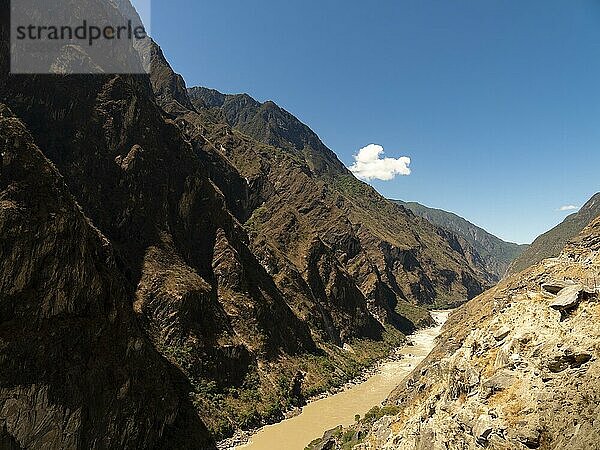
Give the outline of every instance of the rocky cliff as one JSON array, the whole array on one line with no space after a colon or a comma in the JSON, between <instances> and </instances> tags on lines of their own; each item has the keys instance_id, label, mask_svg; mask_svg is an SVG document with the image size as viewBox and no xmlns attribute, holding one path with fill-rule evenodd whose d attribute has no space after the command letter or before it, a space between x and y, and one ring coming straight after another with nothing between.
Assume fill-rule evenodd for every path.
<instances>
[{"instance_id":1,"label":"rocky cliff","mask_svg":"<svg viewBox=\"0 0 600 450\"><path fill-rule=\"evenodd\" d=\"M393 201L409 209L417 215L421 216L430 222L455 234L462 240L466 241L465 248L471 247L475 253L469 256L473 265L482 264L481 270L493 274L497 282L506 275L510 264L527 249L529 245L521 245L504 241L456 214L438 209L430 208L415 202Z\"/></svg>"},{"instance_id":2,"label":"rocky cliff","mask_svg":"<svg viewBox=\"0 0 600 450\"><path fill-rule=\"evenodd\" d=\"M555 258L547 260L502 282L494 288L465 305L452 314L434 351L393 394L384 408L375 410L359 424L346 432L338 431L314 447L369 449L477 449L591 449L600 447L599 421L600 411L600 329L598 325L600 307L598 284L600 280L600 218L594 221Z\"/></svg>"},{"instance_id":3,"label":"rocky cliff","mask_svg":"<svg viewBox=\"0 0 600 450\"><path fill-rule=\"evenodd\" d=\"M600 214L600 193L593 196L579 211L570 215L560 224L537 238L526 251L523 252L511 265L508 273L515 274L547 258L558 256L565 244L576 236L594 219Z\"/></svg>"},{"instance_id":4,"label":"rocky cliff","mask_svg":"<svg viewBox=\"0 0 600 450\"><path fill-rule=\"evenodd\" d=\"M2 159L0 178L0 326L0 442L3 448L106 448L114 447L181 448L211 447L212 439L188 397L191 387L181 372L158 353L137 322L132 307L133 294L119 267L122 263L108 239L92 224L72 197L66 184L56 168L36 146L26 126L4 105L0 105L0 152Z\"/></svg>"},{"instance_id":5,"label":"rocky cliff","mask_svg":"<svg viewBox=\"0 0 600 450\"><path fill-rule=\"evenodd\" d=\"M149 78L141 76L9 76L6 25L3 21L0 97L13 110L39 155L54 172L58 181L44 183L27 156L19 154L27 148L22 137L6 142L2 166L3 216L0 251L2 286L0 293L3 331L1 421L6 439L26 448L104 448L119 445L150 448L211 446L212 438L244 424L239 417L249 403L265 409L248 413L247 423L280 414L298 369L290 369L289 380L259 378L257 363L277 362L283 355L318 355L317 347L306 324L293 313L268 273L249 249L247 233L228 209L222 194L209 179L208 172L176 124L157 105ZM239 388L260 397L259 387L274 393L266 400L231 395L233 405L218 404L224 391ZM29 184L17 200L10 197L21 173L28 173ZM52 202L51 188L62 182L61 196L72 199L70 206ZM39 208L45 222L29 223Z\"/></svg>"}]
</instances>

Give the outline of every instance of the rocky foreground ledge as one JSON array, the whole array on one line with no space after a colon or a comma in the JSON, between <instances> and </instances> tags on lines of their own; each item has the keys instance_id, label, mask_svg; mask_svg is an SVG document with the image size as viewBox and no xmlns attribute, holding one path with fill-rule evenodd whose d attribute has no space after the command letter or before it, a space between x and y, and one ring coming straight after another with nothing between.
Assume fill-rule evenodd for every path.
<instances>
[{"instance_id":1,"label":"rocky foreground ledge","mask_svg":"<svg viewBox=\"0 0 600 450\"><path fill-rule=\"evenodd\" d=\"M444 448L450 450L483 448L496 449L559 449L586 450L600 448L600 305L597 286L600 282L600 218L565 248L560 257L548 260L503 282L498 286L473 300L452 315L443 331L436 349L391 396L386 407L348 429L332 430L322 439L312 444L312 449L380 449L419 450Z\"/></svg>"}]
</instances>

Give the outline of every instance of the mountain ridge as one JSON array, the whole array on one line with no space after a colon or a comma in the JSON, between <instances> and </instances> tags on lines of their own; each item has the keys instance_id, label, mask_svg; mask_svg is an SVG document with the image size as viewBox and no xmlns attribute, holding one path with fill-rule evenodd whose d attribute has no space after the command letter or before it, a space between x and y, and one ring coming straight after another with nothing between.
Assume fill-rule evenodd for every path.
<instances>
[{"instance_id":1,"label":"mountain ridge","mask_svg":"<svg viewBox=\"0 0 600 450\"><path fill-rule=\"evenodd\" d=\"M422 222L400 209L394 209L393 204L384 199L371 187L357 180L335 154L322 143L316 134L292 115L271 101L260 103L246 94L225 95L211 89L195 87L188 90L192 100L197 108L208 108L209 113L220 114L235 129L264 143L288 150L293 155L306 161L307 168L315 179L328 184L344 196L347 202L354 205L351 209L353 215L359 211L363 225L377 214L381 215L383 210L391 217L396 217L398 222L407 221L415 222L408 227L425 230L432 235L438 235L436 229L427 222ZM412 238L405 231L397 230L401 235L405 235L408 243ZM381 211L372 210L375 203ZM244 172L243 161L240 166ZM487 279L487 273L481 277ZM370 226L377 228L376 223ZM391 229L395 226L390 223ZM394 237L388 237L393 241Z\"/></svg>"},{"instance_id":2,"label":"mountain ridge","mask_svg":"<svg viewBox=\"0 0 600 450\"><path fill-rule=\"evenodd\" d=\"M576 236L594 219L600 215L600 193L595 193L584 205L580 210L570 215L562 222L550 230L536 238L527 250L515 260L509 269L509 273L514 274L540 262L544 259L557 256L568 241Z\"/></svg>"},{"instance_id":3,"label":"mountain ridge","mask_svg":"<svg viewBox=\"0 0 600 450\"><path fill-rule=\"evenodd\" d=\"M484 265L484 269L494 274L497 282L506 275L510 265L520 254L528 248L528 244L518 244L505 241L455 213L436 208L431 208L416 202L406 202L399 200L392 200L397 203L408 208L416 214L425 218L436 225L455 233L465 239L477 252Z\"/></svg>"}]
</instances>

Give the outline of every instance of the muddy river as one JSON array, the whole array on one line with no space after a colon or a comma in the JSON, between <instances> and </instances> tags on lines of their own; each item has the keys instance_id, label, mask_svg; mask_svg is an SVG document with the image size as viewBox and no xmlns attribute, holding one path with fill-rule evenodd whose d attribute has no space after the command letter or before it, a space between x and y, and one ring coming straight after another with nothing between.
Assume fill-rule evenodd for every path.
<instances>
[{"instance_id":1,"label":"muddy river","mask_svg":"<svg viewBox=\"0 0 600 450\"><path fill-rule=\"evenodd\" d=\"M414 333L410 338L415 346L407 346L401 350L402 359L384 364L378 372L364 382L337 394L310 403L304 407L301 414L274 425L265 427L252 436L248 444L235 448L246 450L302 450L313 440L322 436L324 432L340 425L346 426L353 423L357 414L363 415L373 407L381 404L400 383L429 353L433 348L435 338L439 335L441 327L448 317L449 311L437 311L432 314L439 326Z\"/></svg>"}]
</instances>

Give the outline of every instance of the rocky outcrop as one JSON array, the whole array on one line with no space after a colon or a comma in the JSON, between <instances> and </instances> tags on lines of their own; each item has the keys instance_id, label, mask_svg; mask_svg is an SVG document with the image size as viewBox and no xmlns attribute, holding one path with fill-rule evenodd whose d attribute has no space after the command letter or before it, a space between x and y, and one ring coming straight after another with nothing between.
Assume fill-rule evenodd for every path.
<instances>
[{"instance_id":1,"label":"rocky outcrop","mask_svg":"<svg viewBox=\"0 0 600 450\"><path fill-rule=\"evenodd\" d=\"M580 236L566 247L559 258L548 260L504 281L498 286L473 300L452 314L434 351L392 395L388 402L393 409L389 415L372 423L362 423L356 426L362 432L353 443L355 449L422 449L427 448L474 449L482 447L494 449L590 449L600 447L599 421L600 413L600 329L597 324L600 308L597 288L589 282L600 277L600 217L584 230ZM567 299L569 315L565 316L555 306ZM558 280L566 280L564 288Z\"/></svg>"},{"instance_id":2,"label":"rocky outcrop","mask_svg":"<svg viewBox=\"0 0 600 450\"><path fill-rule=\"evenodd\" d=\"M559 291L556 298L554 300L550 305L551 308L566 313L577 308L581 301L586 299L595 295L595 291L590 288L587 288L579 284L574 284L574 285L566 287Z\"/></svg>"},{"instance_id":3,"label":"rocky outcrop","mask_svg":"<svg viewBox=\"0 0 600 450\"><path fill-rule=\"evenodd\" d=\"M151 49L151 81L156 99L164 108L167 111L174 114L179 114L191 110L195 110L187 94L187 90L185 82L181 76L172 71L166 59L162 50L156 43L152 42Z\"/></svg>"}]
</instances>

